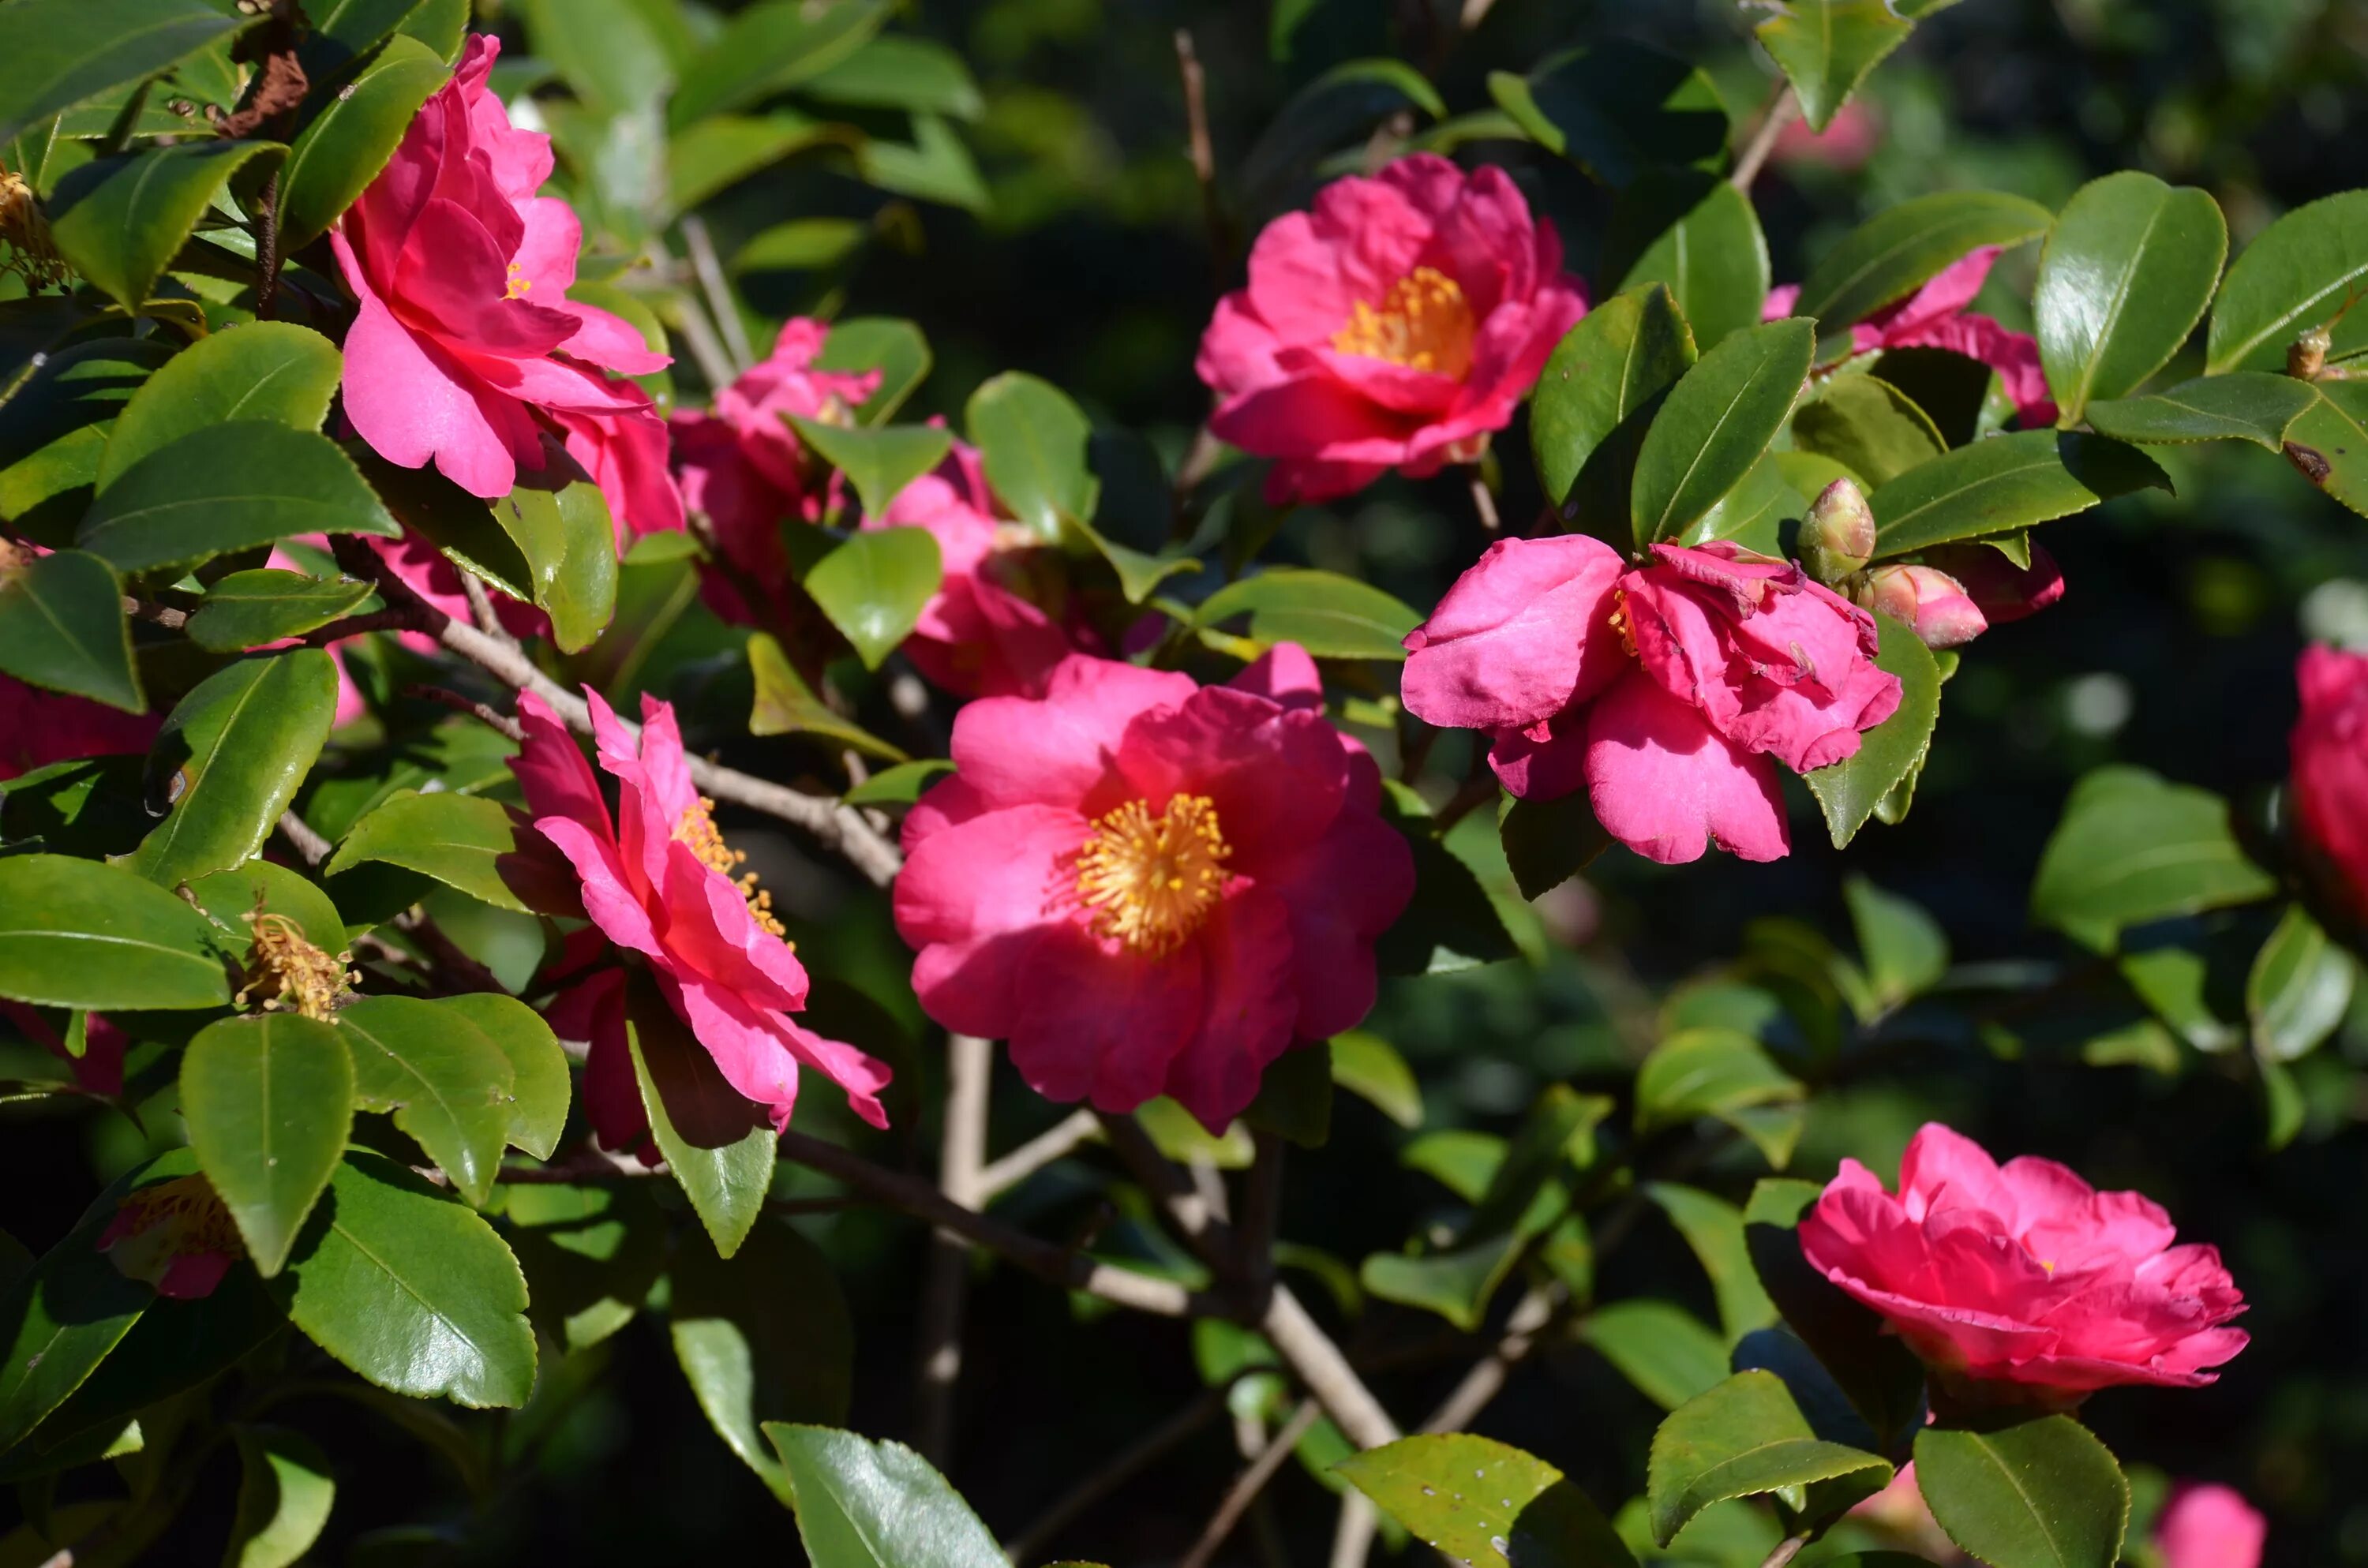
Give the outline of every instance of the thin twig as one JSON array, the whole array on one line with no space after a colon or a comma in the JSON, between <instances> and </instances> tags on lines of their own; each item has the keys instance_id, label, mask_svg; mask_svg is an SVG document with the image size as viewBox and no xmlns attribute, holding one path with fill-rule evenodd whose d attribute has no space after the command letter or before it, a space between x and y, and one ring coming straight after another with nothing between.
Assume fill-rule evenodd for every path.
<instances>
[{"instance_id":1,"label":"thin twig","mask_svg":"<svg viewBox=\"0 0 2368 1568\"><path fill-rule=\"evenodd\" d=\"M1184 94L1187 120L1187 149L1200 191L1205 225L1213 263L1222 280L1232 250L1231 239L1218 194L1212 141L1210 133L1206 97L1206 77L1190 30L1179 28L1173 37Z\"/></svg>"},{"instance_id":2,"label":"thin twig","mask_svg":"<svg viewBox=\"0 0 2368 1568\"><path fill-rule=\"evenodd\" d=\"M1492 535L1501 531L1501 524L1494 495L1489 489L1482 468L1475 464L1471 470L1470 489L1474 507L1484 529Z\"/></svg>"},{"instance_id":3,"label":"thin twig","mask_svg":"<svg viewBox=\"0 0 2368 1568\"><path fill-rule=\"evenodd\" d=\"M1762 1562L1761 1568L1782 1568L1793 1561L1808 1543L1811 1538L1809 1533L1804 1531L1788 1536L1774 1548Z\"/></svg>"},{"instance_id":4,"label":"thin twig","mask_svg":"<svg viewBox=\"0 0 2368 1568\"><path fill-rule=\"evenodd\" d=\"M1061 1159L1099 1134L1100 1124L1090 1110L1079 1110L984 1168L978 1175L976 1186L977 1201L982 1206L1046 1166Z\"/></svg>"},{"instance_id":5,"label":"thin twig","mask_svg":"<svg viewBox=\"0 0 2368 1568\"><path fill-rule=\"evenodd\" d=\"M1495 0L1464 0L1460 17L1461 29L1467 33L1475 30L1482 23L1495 4Z\"/></svg>"},{"instance_id":6,"label":"thin twig","mask_svg":"<svg viewBox=\"0 0 2368 1568\"><path fill-rule=\"evenodd\" d=\"M1475 760L1483 764L1474 767L1455 794L1434 816L1434 831L1441 837L1472 811L1498 798L1499 786L1494 773L1485 766L1485 753L1475 752Z\"/></svg>"},{"instance_id":7,"label":"thin twig","mask_svg":"<svg viewBox=\"0 0 2368 1568\"><path fill-rule=\"evenodd\" d=\"M1040 1556L1064 1529L1087 1510L1197 1434L1226 1411L1230 1383L1205 1390L1167 1420L1155 1427L1076 1483L1005 1545L1005 1555L1016 1565L1024 1565Z\"/></svg>"},{"instance_id":8,"label":"thin twig","mask_svg":"<svg viewBox=\"0 0 2368 1568\"><path fill-rule=\"evenodd\" d=\"M1567 1288L1556 1282L1531 1290L1516 1305L1498 1341L1422 1424L1421 1431L1434 1434L1462 1430L1471 1423L1503 1387L1513 1367L1528 1357L1538 1342L1541 1332L1569 1301Z\"/></svg>"},{"instance_id":9,"label":"thin twig","mask_svg":"<svg viewBox=\"0 0 2368 1568\"><path fill-rule=\"evenodd\" d=\"M952 1428L953 1403L962 1366L962 1338L972 1246L957 1233L941 1229L932 1239L920 1304L918 1414L916 1448L940 1470L946 1469ZM989 1040L955 1033L948 1040L948 1082L940 1153L939 1189L948 1200L972 1210L982 1205L978 1179L985 1156L993 1046Z\"/></svg>"},{"instance_id":10,"label":"thin twig","mask_svg":"<svg viewBox=\"0 0 2368 1568\"><path fill-rule=\"evenodd\" d=\"M1235 1481L1193 1546L1179 1562L1177 1568L1205 1568L1247 1511L1324 1412L1320 1402L1313 1398L1303 1400L1289 1419Z\"/></svg>"},{"instance_id":11,"label":"thin twig","mask_svg":"<svg viewBox=\"0 0 2368 1568\"><path fill-rule=\"evenodd\" d=\"M1333 1545L1327 1560L1328 1568L1364 1568L1378 1526L1378 1515L1372 1502L1360 1492L1352 1489L1343 1494Z\"/></svg>"},{"instance_id":12,"label":"thin twig","mask_svg":"<svg viewBox=\"0 0 2368 1568\"><path fill-rule=\"evenodd\" d=\"M1789 80L1780 83L1762 115L1757 130L1731 172L1728 182L1736 190L1748 194L1771 153L1785 127L1802 112L1798 97Z\"/></svg>"},{"instance_id":13,"label":"thin twig","mask_svg":"<svg viewBox=\"0 0 2368 1568\"><path fill-rule=\"evenodd\" d=\"M673 296L677 318L676 323L711 390L720 390L730 385L737 377L728 352L697 298L686 291Z\"/></svg>"},{"instance_id":14,"label":"thin twig","mask_svg":"<svg viewBox=\"0 0 2368 1568\"><path fill-rule=\"evenodd\" d=\"M411 618L407 612L389 609L342 618L305 634L300 641L305 647L323 648L350 637L378 631L404 629L411 624Z\"/></svg>"},{"instance_id":15,"label":"thin twig","mask_svg":"<svg viewBox=\"0 0 2368 1568\"><path fill-rule=\"evenodd\" d=\"M736 369L744 372L757 358L741 313L733 296L707 226L697 213L683 215L680 224L694 271L705 294L710 312Z\"/></svg>"},{"instance_id":16,"label":"thin twig","mask_svg":"<svg viewBox=\"0 0 2368 1568\"><path fill-rule=\"evenodd\" d=\"M121 600L126 613L133 618L146 620L167 630L178 630L184 627L189 618L188 612L129 597Z\"/></svg>"},{"instance_id":17,"label":"thin twig","mask_svg":"<svg viewBox=\"0 0 2368 1568\"><path fill-rule=\"evenodd\" d=\"M1286 1146L1281 1135L1262 1129L1253 1131L1256 1153L1246 1182L1240 1223L1241 1266L1247 1278L1262 1281L1272 1278Z\"/></svg>"},{"instance_id":18,"label":"thin twig","mask_svg":"<svg viewBox=\"0 0 2368 1568\"><path fill-rule=\"evenodd\" d=\"M317 869L330 857L334 847L331 841L314 830L291 810L283 812L277 824L278 829L308 865Z\"/></svg>"},{"instance_id":19,"label":"thin twig","mask_svg":"<svg viewBox=\"0 0 2368 1568\"><path fill-rule=\"evenodd\" d=\"M516 648L518 642L502 624L484 584L473 573L463 570L458 574L476 628L489 637Z\"/></svg>"}]
</instances>

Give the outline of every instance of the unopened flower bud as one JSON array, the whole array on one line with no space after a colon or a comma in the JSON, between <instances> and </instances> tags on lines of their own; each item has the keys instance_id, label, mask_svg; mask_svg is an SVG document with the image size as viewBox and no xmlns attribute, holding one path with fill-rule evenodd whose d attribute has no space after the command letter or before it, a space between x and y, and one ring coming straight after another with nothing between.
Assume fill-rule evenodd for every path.
<instances>
[{"instance_id":1,"label":"unopened flower bud","mask_svg":"<svg viewBox=\"0 0 2368 1568\"><path fill-rule=\"evenodd\" d=\"M1909 626L1930 649L1949 649L1969 642L1987 629L1987 620L1956 579L1934 568L1918 565L1892 565L1877 570L1868 580L1862 603L1869 608Z\"/></svg>"},{"instance_id":2,"label":"unopened flower bud","mask_svg":"<svg viewBox=\"0 0 2368 1568\"><path fill-rule=\"evenodd\" d=\"M2332 346L2332 334L2326 326L2315 326L2299 335L2290 346L2287 354L2287 374L2294 380L2314 381L2323 369Z\"/></svg>"},{"instance_id":3,"label":"unopened flower bud","mask_svg":"<svg viewBox=\"0 0 2368 1568\"><path fill-rule=\"evenodd\" d=\"M1802 565L1818 581L1831 585L1864 568L1874 549L1876 535L1875 520L1865 498L1854 482L1846 477L1836 479L1816 498L1803 522L1796 545Z\"/></svg>"}]
</instances>

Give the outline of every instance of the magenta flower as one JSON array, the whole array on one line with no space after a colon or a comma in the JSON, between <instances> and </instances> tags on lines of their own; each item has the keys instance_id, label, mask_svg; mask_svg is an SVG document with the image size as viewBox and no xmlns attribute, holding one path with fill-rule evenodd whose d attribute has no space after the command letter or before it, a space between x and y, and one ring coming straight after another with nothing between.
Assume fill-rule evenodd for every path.
<instances>
[{"instance_id":1,"label":"magenta flower","mask_svg":"<svg viewBox=\"0 0 2368 1568\"><path fill-rule=\"evenodd\" d=\"M229 1212L202 1174L192 1174L135 1188L125 1197L97 1244L121 1275L150 1284L162 1297L190 1301L211 1295L233 1264L247 1255Z\"/></svg>"},{"instance_id":2,"label":"magenta flower","mask_svg":"<svg viewBox=\"0 0 2368 1568\"><path fill-rule=\"evenodd\" d=\"M127 713L88 699L44 690L0 673L0 781L59 763L94 756L147 752L162 724L162 715Z\"/></svg>"},{"instance_id":3,"label":"magenta flower","mask_svg":"<svg viewBox=\"0 0 2368 1568\"><path fill-rule=\"evenodd\" d=\"M1415 886L1410 848L1380 814L1381 776L1372 758L1326 722L1313 661L1288 643L1273 650L1224 687L1201 687L1190 676L1076 655L1054 668L1041 699L982 698L957 713L951 749L958 771L921 798L903 829L909 859L895 887L898 930L918 951L913 980L924 1010L950 1029L1008 1040L1014 1064L1041 1095L1122 1113L1165 1093L1219 1131L1255 1098L1263 1070L1296 1042L1326 1040L1360 1021L1376 995L1375 940L1404 911Z\"/></svg>"},{"instance_id":4,"label":"magenta flower","mask_svg":"<svg viewBox=\"0 0 2368 1568\"><path fill-rule=\"evenodd\" d=\"M1374 177L1343 177L1318 193L1312 211L1284 214L1261 232L1248 261L1248 287L1221 300L1201 343L1195 369L1220 401L1208 428L1243 451L1277 460L1265 483L1270 501L1320 500L1351 494L1393 469L1421 478L1448 463L1474 461L1535 382L1554 347L1588 308L1582 284L1564 273L1561 244L1552 226L1535 222L1511 178L1494 166L1468 174L1435 153L1401 157Z\"/></svg>"},{"instance_id":5,"label":"magenta flower","mask_svg":"<svg viewBox=\"0 0 2368 1568\"><path fill-rule=\"evenodd\" d=\"M652 372L670 363L620 316L570 301L582 226L566 202L536 195L553 167L547 136L516 130L488 83L499 40L478 34L469 40L455 74L419 110L389 164L331 232L331 245L361 308L345 344L344 408L356 431L382 458L407 468L434 464L462 489L491 500L509 494L520 468L538 472L547 467L546 437L555 438L598 483L619 524L638 532L682 527L681 503L667 473L665 427L645 392L618 376Z\"/></svg>"},{"instance_id":6,"label":"magenta flower","mask_svg":"<svg viewBox=\"0 0 2368 1568\"><path fill-rule=\"evenodd\" d=\"M1856 1161L1848 1160L1798 1229L1805 1259L1838 1286L1878 1313L1961 1396L2069 1406L2101 1387L2132 1383L2201 1387L2248 1342L2244 1331L2221 1326L2245 1310L2241 1295L2214 1246L2174 1244L2175 1231L2163 1209L2135 1192L2099 1192L2061 1164L2023 1155L1999 1166L1977 1144L1943 1126L1928 1123L1912 1140L1904 1157L1897 1197Z\"/></svg>"},{"instance_id":7,"label":"magenta flower","mask_svg":"<svg viewBox=\"0 0 2368 1568\"><path fill-rule=\"evenodd\" d=\"M1920 552L1919 560L1955 579L1988 625L1996 626L2024 619L2060 601L2066 590L2065 580L2053 556L2034 541L2028 545L2030 565L2021 568L1992 545L1975 542L1941 546Z\"/></svg>"},{"instance_id":8,"label":"magenta flower","mask_svg":"<svg viewBox=\"0 0 2368 1568\"><path fill-rule=\"evenodd\" d=\"M609 942L644 960L675 1012L706 1048L732 1088L768 1109L777 1131L791 1120L802 1067L813 1068L843 1087L855 1112L876 1127L887 1122L877 1095L891 1081L888 1068L851 1045L821 1038L789 1017L806 1005L808 981L753 876L735 874L741 858L726 846L691 781L671 706L645 696L639 743L595 692L588 692L600 767L618 782L619 808L613 820L590 766L547 705L529 693L519 699L525 743L512 763L538 832L565 857L581 881L585 912ZM625 1042L621 973L608 968L586 983L592 991L575 998L591 1047L585 1086L587 1109L604 1145L620 1149L637 1143L645 1125Z\"/></svg>"},{"instance_id":9,"label":"magenta flower","mask_svg":"<svg viewBox=\"0 0 2368 1568\"><path fill-rule=\"evenodd\" d=\"M2059 415L2046 382L2035 338L2009 330L1992 318L1965 310L1985 283L2001 247L1987 246L1975 250L1941 272L1914 293L1851 326L1853 348L1861 354L1886 348L1931 347L1952 351L1990 366L1998 372L2024 428L2052 427ZM1793 315L1800 290L1798 285L1785 285L1770 291L1762 317L1770 322Z\"/></svg>"},{"instance_id":10,"label":"magenta flower","mask_svg":"<svg viewBox=\"0 0 2368 1568\"><path fill-rule=\"evenodd\" d=\"M1900 701L1899 680L1873 665L1877 630L1871 616L1786 563L1722 542L1695 549L1656 544L1653 565L1630 570L1612 548L1585 536L1499 540L1451 588L1428 622L1409 634L1401 695L1408 710L1433 725L1489 731L1491 767L1517 798L1554 800L1585 784L1603 828L1641 855L1666 863L1697 859L1713 841L1748 860L1784 856L1790 845L1771 758L1804 773L1854 756L1862 732L1888 718Z\"/></svg>"},{"instance_id":11,"label":"magenta flower","mask_svg":"<svg viewBox=\"0 0 2368 1568\"><path fill-rule=\"evenodd\" d=\"M2237 1491L2224 1484L2182 1483L2172 1491L2152 1533L2165 1568L2259 1568L2267 1537L2267 1519Z\"/></svg>"},{"instance_id":12,"label":"magenta flower","mask_svg":"<svg viewBox=\"0 0 2368 1568\"><path fill-rule=\"evenodd\" d=\"M2295 669L2302 710L2290 739L2292 796L2298 834L2355 918L2368 918L2368 656L2318 645L2304 650Z\"/></svg>"}]
</instances>

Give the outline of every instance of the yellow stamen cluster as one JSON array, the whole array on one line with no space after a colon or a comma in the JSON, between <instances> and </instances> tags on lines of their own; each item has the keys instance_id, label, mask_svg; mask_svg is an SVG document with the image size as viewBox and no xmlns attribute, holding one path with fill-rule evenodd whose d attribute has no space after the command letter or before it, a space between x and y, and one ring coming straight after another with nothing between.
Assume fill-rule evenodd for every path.
<instances>
[{"instance_id":1,"label":"yellow stamen cluster","mask_svg":"<svg viewBox=\"0 0 2368 1568\"><path fill-rule=\"evenodd\" d=\"M757 876L753 872L734 874L748 858L746 852L729 848L711 816L716 802L702 796L696 806L686 810L674 835L689 846L702 864L730 881L746 901L757 924L768 934L786 940L784 926L773 913L770 893L759 888Z\"/></svg>"},{"instance_id":2,"label":"yellow stamen cluster","mask_svg":"<svg viewBox=\"0 0 2368 1568\"><path fill-rule=\"evenodd\" d=\"M1625 591L1615 590L1613 596L1613 608L1609 619L1609 623L1618 635L1627 654L1633 658L1637 656L1637 650Z\"/></svg>"},{"instance_id":3,"label":"yellow stamen cluster","mask_svg":"<svg viewBox=\"0 0 2368 1568\"><path fill-rule=\"evenodd\" d=\"M290 1010L306 1018L326 1021L343 1001L359 974L353 969L350 950L331 955L309 940L302 926L288 915L264 911L259 901L256 909L244 915L253 933L245 965L245 982L233 1002L243 1006L254 998L263 1011Z\"/></svg>"},{"instance_id":4,"label":"yellow stamen cluster","mask_svg":"<svg viewBox=\"0 0 2368 1568\"><path fill-rule=\"evenodd\" d=\"M0 269L17 273L30 290L64 284L70 271L57 249L33 188L17 173L0 167L0 240L5 240L15 254Z\"/></svg>"},{"instance_id":5,"label":"yellow stamen cluster","mask_svg":"<svg viewBox=\"0 0 2368 1568\"><path fill-rule=\"evenodd\" d=\"M137 1235L163 1226L171 1226L166 1251L176 1256L222 1254L235 1257L245 1256L243 1242L229 1212L203 1175L192 1174L138 1189L125 1198L119 1211L127 1235Z\"/></svg>"},{"instance_id":6,"label":"yellow stamen cluster","mask_svg":"<svg viewBox=\"0 0 2368 1568\"><path fill-rule=\"evenodd\" d=\"M1140 800L1108 812L1096 823L1094 836L1076 853L1076 888L1079 898L1092 915L1087 926L1096 936L1115 938L1133 950L1159 956L1187 941L1224 895L1230 848L1224 837L1213 802L1206 797L1177 795L1157 816Z\"/></svg>"},{"instance_id":7,"label":"yellow stamen cluster","mask_svg":"<svg viewBox=\"0 0 2368 1568\"><path fill-rule=\"evenodd\" d=\"M1455 280L1429 267L1420 267L1394 284L1378 305L1360 300L1354 303L1349 320L1332 336L1332 347L1340 353L1380 359L1416 369L1462 378L1471 367L1475 324L1464 294Z\"/></svg>"},{"instance_id":8,"label":"yellow stamen cluster","mask_svg":"<svg viewBox=\"0 0 2368 1568\"><path fill-rule=\"evenodd\" d=\"M521 265L514 261L508 264L505 300L514 300L521 298L529 292L532 285L530 280L524 276Z\"/></svg>"}]
</instances>

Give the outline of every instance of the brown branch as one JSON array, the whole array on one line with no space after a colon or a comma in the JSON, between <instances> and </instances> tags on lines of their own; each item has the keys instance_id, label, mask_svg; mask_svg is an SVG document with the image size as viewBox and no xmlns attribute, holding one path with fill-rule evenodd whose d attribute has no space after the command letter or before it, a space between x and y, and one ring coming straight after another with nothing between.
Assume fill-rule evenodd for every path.
<instances>
[{"instance_id":1,"label":"brown branch","mask_svg":"<svg viewBox=\"0 0 2368 1568\"><path fill-rule=\"evenodd\" d=\"M1082 1479L1004 1546L1006 1555L1015 1565L1024 1565L1041 1555L1062 1531L1094 1505L1181 1445L1225 1412L1230 1383L1205 1390L1174 1415L1119 1452L1109 1462Z\"/></svg>"},{"instance_id":2,"label":"brown branch","mask_svg":"<svg viewBox=\"0 0 2368 1568\"><path fill-rule=\"evenodd\" d=\"M1288 1420L1232 1483L1193 1546L1179 1562L1177 1568L1205 1568L1252 1504L1325 1411L1323 1404L1314 1398L1303 1400Z\"/></svg>"},{"instance_id":3,"label":"brown branch","mask_svg":"<svg viewBox=\"0 0 2368 1568\"><path fill-rule=\"evenodd\" d=\"M1802 112L1798 97L1789 81L1781 82L1772 95L1750 142L1746 146L1729 177L1730 186L1747 195L1770 155L1782 131Z\"/></svg>"},{"instance_id":4,"label":"brown branch","mask_svg":"<svg viewBox=\"0 0 2368 1568\"><path fill-rule=\"evenodd\" d=\"M1542 1332L1569 1301L1568 1289L1557 1282L1531 1290L1515 1307L1498 1341L1425 1421L1419 1430L1429 1435L1462 1430L1470 1424L1504 1386L1512 1369L1528 1357L1539 1342Z\"/></svg>"},{"instance_id":5,"label":"brown branch","mask_svg":"<svg viewBox=\"0 0 2368 1568\"><path fill-rule=\"evenodd\" d=\"M962 1371L963 1327L972 1246L957 1233L941 1229L932 1239L922 1290L916 1449L940 1470L947 1468L956 1390ZM940 1154L939 1189L948 1200L973 1210L982 1203L978 1184L986 1145L993 1046L989 1040L955 1033L948 1039L948 1080Z\"/></svg>"},{"instance_id":6,"label":"brown branch","mask_svg":"<svg viewBox=\"0 0 2368 1568\"><path fill-rule=\"evenodd\" d=\"M283 812L277 824L278 830L311 868L318 869L330 856L334 847L332 842L313 829L291 810Z\"/></svg>"},{"instance_id":7,"label":"brown branch","mask_svg":"<svg viewBox=\"0 0 2368 1568\"><path fill-rule=\"evenodd\" d=\"M1099 1123L1092 1111L1079 1110L981 1170L976 1184L977 1200L982 1206L1044 1167L1063 1158L1099 1133Z\"/></svg>"},{"instance_id":8,"label":"brown branch","mask_svg":"<svg viewBox=\"0 0 2368 1568\"><path fill-rule=\"evenodd\" d=\"M126 596L122 601L125 612L134 618L149 621L167 630L181 630L190 617L188 612Z\"/></svg>"},{"instance_id":9,"label":"brown branch","mask_svg":"<svg viewBox=\"0 0 2368 1568\"><path fill-rule=\"evenodd\" d=\"M1222 281L1232 250L1230 229L1225 220L1217 189L1212 140L1210 133L1206 97L1206 76L1190 29L1178 28L1174 39L1187 115L1187 149L1201 195L1204 224L1212 249L1212 263Z\"/></svg>"},{"instance_id":10,"label":"brown branch","mask_svg":"<svg viewBox=\"0 0 2368 1568\"><path fill-rule=\"evenodd\" d=\"M406 629L412 624L412 618L407 611L387 609L338 619L306 634L300 641L304 647L323 648L349 637L378 631Z\"/></svg>"}]
</instances>

